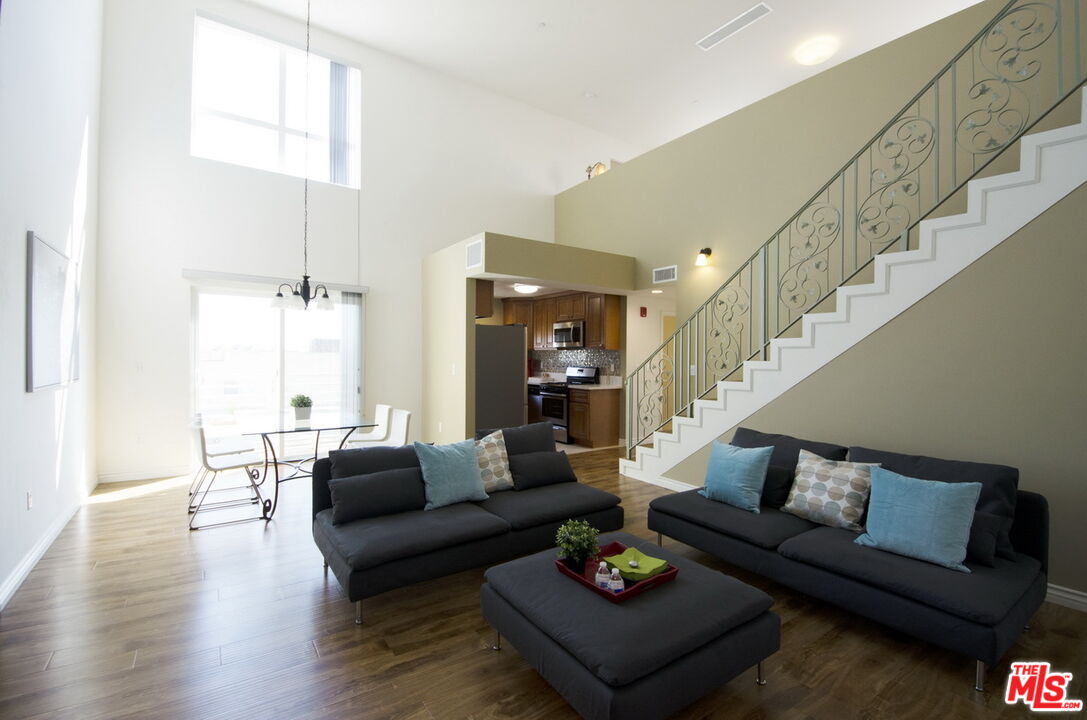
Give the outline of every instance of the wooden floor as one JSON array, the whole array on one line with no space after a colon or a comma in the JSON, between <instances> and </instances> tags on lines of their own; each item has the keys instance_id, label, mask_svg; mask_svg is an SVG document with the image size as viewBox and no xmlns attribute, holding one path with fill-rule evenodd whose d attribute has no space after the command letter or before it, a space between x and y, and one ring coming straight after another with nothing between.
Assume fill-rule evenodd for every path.
<instances>
[{"instance_id":1,"label":"wooden floor","mask_svg":"<svg viewBox=\"0 0 1087 720\"><path fill-rule=\"evenodd\" d=\"M64 531L0 616L0 718L568 718L576 715L509 646L499 654L488 650L491 634L477 607L482 570L467 571L365 601L366 624L354 625L354 606L345 600L334 577L326 574L310 536L308 480L287 485L276 520L188 532L185 482L102 486ZM1000 697L1007 664L993 670L984 696L971 691L973 663L732 568L672 540L666 546L696 560L731 573L771 593L783 622L782 649L766 664L768 685L757 687L749 671L682 714L690 718L991 718L1027 716L1022 706L1007 708ZM1058 669L1075 672L1072 696L1087 698L1087 615L1046 604L1007 659L1046 659ZM666 491L617 476L614 449L577 455L571 459L582 480L622 496L629 532L649 538L645 523L647 502Z\"/></svg>"}]
</instances>

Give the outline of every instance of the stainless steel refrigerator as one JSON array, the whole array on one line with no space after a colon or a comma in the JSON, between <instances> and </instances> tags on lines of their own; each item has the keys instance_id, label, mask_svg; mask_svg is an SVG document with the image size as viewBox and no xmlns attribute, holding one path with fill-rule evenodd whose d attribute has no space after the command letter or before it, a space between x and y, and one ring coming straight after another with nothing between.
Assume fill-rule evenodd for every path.
<instances>
[{"instance_id":1,"label":"stainless steel refrigerator","mask_svg":"<svg viewBox=\"0 0 1087 720\"><path fill-rule=\"evenodd\" d=\"M526 422L527 385L527 329L525 325L508 325L502 326L476 325L475 368L475 425L477 430L519 426Z\"/></svg>"}]
</instances>

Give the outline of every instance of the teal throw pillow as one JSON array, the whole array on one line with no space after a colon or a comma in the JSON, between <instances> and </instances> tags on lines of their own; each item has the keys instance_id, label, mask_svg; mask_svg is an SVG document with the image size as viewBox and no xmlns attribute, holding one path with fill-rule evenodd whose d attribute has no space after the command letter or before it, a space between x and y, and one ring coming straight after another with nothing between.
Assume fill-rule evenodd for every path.
<instances>
[{"instance_id":1,"label":"teal throw pillow","mask_svg":"<svg viewBox=\"0 0 1087 720\"><path fill-rule=\"evenodd\" d=\"M488 499L481 476L474 440L465 441L446 445L429 445L416 442L414 447L419 460L425 487L426 502L424 510L430 510L466 501L480 501Z\"/></svg>"},{"instance_id":2,"label":"teal throw pillow","mask_svg":"<svg viewBox=\"0 0 1087 720\"><path fill-rule=\"evenodd\" d=\"M774 450L773 446L760 448L740 448L714 440L706 474L705 487L698 492L708 499L722 502L753 513L759 513L761 495L771 457Z\"/></svg>"},{"instance_id":3,"label":"teal throw pillow","mask_svg":"<svg viewBox=\"0 0 1087 720\"><path fill-rule=\"evenodd\" d=\"M874 465L871 472L871 491L865 532L854 541L859 544L922 560L962 572L971 572L964 564L975 511L982 485L976 482L945 482L924 480L901 475Z\"/></svg>"}]
</instances>

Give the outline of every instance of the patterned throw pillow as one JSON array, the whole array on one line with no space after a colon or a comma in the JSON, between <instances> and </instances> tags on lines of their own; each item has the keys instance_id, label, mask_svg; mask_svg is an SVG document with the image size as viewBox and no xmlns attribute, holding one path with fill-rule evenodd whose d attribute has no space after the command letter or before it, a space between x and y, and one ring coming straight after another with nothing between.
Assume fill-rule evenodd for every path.
<instances>
[{"instance_id":1,"label":"patterned throw pillow","mask_svg":"<svg viewBox=\"0 0 1087 720\"><path fill-rule=\"evenodd\" d=\"M876 464L828 460L801 448L794 483L782 511L825 525L843 528L858 532L863 530L860 521L864 514L871 488L871 470Z\"/></svg>"},{"instance_id":2,"label":"patterned throw pillow","mask_svg":"<svg viewBox=\"0 0 1087 720\"><path fill-rule=\"evenodd\" d=\"M495 492L511 489L515 486L510 472L507 452L502 431L498 430L476 441L476 452L485 491L489 494Z\"/></svg>"}]
</instances>

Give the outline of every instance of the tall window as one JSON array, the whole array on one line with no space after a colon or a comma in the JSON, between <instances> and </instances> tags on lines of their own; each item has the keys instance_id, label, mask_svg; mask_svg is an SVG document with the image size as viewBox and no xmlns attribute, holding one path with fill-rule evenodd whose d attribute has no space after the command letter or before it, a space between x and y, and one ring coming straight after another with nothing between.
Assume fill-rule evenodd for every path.
<instances>
[{"instance_id":1,"label":"tall window","mask_svg":"<svg viewBox=\"0 0 1087 720\"><path fill-rule=\"evenodd\" d=\"M307 94L305 51L198 16L195 21L192 99L191 151L194 156L359 188L361 81L359 70L311 53ZM308 149L306 137L307 123L309 128Z\"/></svg>"},{"instance_id":2,"label":"tall window","mask_svg":"<svg viewBox=\"0 0 1087 720\"><path fill-rule=\"evenodd\" d=\"M362 338L362 294L340 293L332 311L271 308L266 293L257 294L228 290L197 288L194 306L194 405L212 434L225 425L256 430L290 427L289 398L298 393L312 397L315 417L336 418L360 414Z\"/></svg>"}]
</instances>

